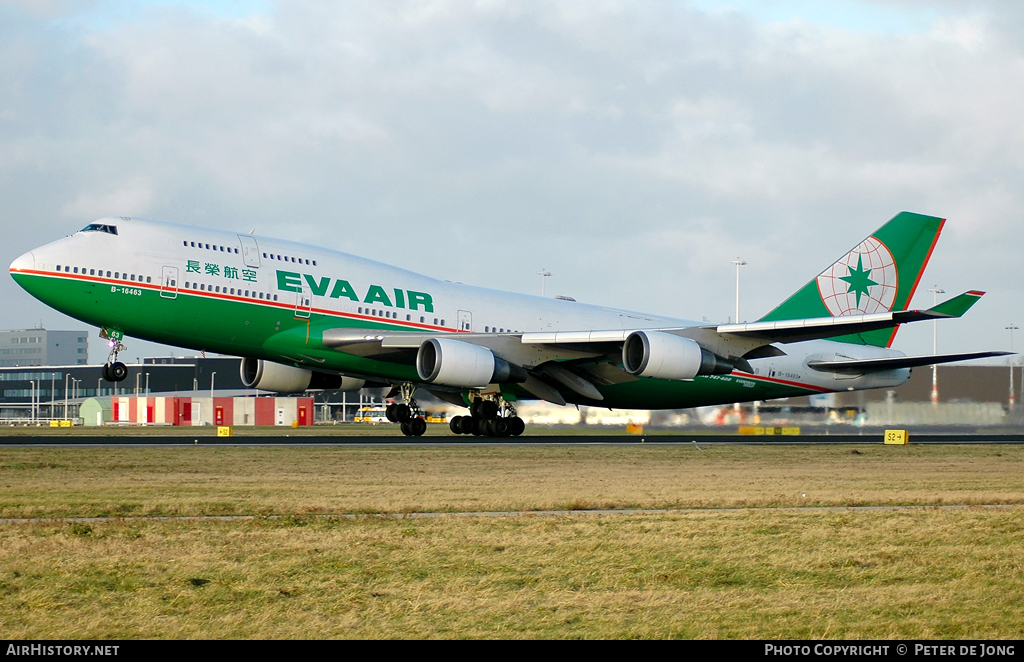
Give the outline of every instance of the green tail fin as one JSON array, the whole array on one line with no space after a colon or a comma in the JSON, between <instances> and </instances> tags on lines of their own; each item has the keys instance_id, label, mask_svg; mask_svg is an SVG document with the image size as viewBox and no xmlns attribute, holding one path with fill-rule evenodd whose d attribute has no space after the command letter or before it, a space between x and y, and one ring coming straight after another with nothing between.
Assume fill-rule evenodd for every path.
<instances>
[{"instance_id":1,"label":"green tail fin","mask_svg":"<svg viewBox=\"0 0 1024 662\"><path fill-rule=\"evenodd\" d=\"M771 321L878 313L905 309L917 287L945 221L940 218L902 211L759 321ZM895 328L837 337L832 340L854 344L889 346L897 333Z\"/></svg>"}]
</instances>

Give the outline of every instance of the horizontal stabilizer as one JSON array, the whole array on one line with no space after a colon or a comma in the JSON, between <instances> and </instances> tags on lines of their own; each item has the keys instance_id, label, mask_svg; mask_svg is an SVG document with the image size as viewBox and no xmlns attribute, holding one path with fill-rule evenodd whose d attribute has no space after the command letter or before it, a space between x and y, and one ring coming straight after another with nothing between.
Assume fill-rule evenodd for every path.
<instances>
[{"instance_id":1,"label":"horizontal stabilizer","mask_svg":"<svg viewBox=\"0 0 1024 662\"><path fill-rule=\"evenodd\" d=\"M909 310L870 314L783 320L721 325L714 327L718 333L759 339L769 342L789 343L848 335L895 327L901 324L924 320L960 317L976 303L985 292L969 291L926 310Z\"/></svg>"},{"instance_id":2,"label":"horizontal stabilizer","mask_svg":"<svg viewBox=\"0 0 1024 662\"><path fill-rule=\"evenodd\" d=\"M958 318L963 316L985 293L981 291L968 291L941 303L929 309L929 312L941 314L950 317Z\"/></svg>"},{"instance_id":3,"label":"horizontal stabilizer","mask_svg":"<svg viewBox=\"0 0 1024 662\"><path fill-rule=\"evenodd\" d=\"M997 351L908 357L901 357L835 361L812 361L807 364L812 369L824 372L855 373L860 373L909 368L953 362L1008 355L1013 352Z\"/></svg>"}]
</instances>

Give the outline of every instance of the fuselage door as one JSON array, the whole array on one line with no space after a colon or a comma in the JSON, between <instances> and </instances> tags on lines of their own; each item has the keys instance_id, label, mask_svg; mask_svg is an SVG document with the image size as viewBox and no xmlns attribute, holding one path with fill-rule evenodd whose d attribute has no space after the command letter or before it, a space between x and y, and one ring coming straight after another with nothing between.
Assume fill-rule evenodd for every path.
<instances>
[{"instance_id":1,"label":"fuselage door","mask_svg":"<svg viewBox=\"0 0 1024 662\"><path fill-rule=\"evenodd\" d=\"M472 315L471 311L459 310L458 313L458 327L459 331L472 331Z\"/></svg>"},{"instance_id":2,"label":"fuselage door","mask_svg":"<svg viewBox=\"0 0 1024 662\"><path fill-rule=\"evenodd\" d=\"M178 268L173 266L162 266L162 272L160 297L173 299L177 297L178 288L177 280L178 278Z\"/></svg>"},{"instance_id":3,"label":"fuselage door","mask_svg":"<svg viewBox=\"0 0 1024 662\"><path fill-rule=\"evenodd\" d=\"M303 285L300 292L296 292L295 318L309 319L311 312L311 296L309 288Z\"/></svg>"},{"instance_id":4,"label":"fuselage door","mask_svg":"<svg viewBox=\"0 0 1024 662\"><path fill-rule=\"evenodd\" d=\"M258 245L254 237L250 235L238 235L242 251L243 260L246 266L259 268L260 264L260 257Z\"/></svg>"}]
</instances>

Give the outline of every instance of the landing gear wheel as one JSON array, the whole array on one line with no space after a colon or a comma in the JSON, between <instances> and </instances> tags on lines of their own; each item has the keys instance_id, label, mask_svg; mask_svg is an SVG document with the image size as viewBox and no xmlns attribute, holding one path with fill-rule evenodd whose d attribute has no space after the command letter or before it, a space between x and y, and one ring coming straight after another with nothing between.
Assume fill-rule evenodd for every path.
<instances>
[{"instance_id":1,"label":"landing gear wheel","mask_svg":"<svg viewBox=\"0 0 1024 662\"><path fill-rule=\"evenodd\" d=\"M397 421L405 422L408 421L412 418L412 414L410 406L405 403L399 403L394 405L394 414Z\"/></svg>"},{"instance_id":2,"label":"landing gear wheel","mask_svg":"<svg viewBox=\"0 0 1024 662\"><path fill-rule=\"evenodd\" d=\"M472 418L465 416L456 416L451 419L449 426L452 432L456 434L471 434L472 428Z\"/></svg>"},{"instance_id":3,"label":"landing gear wheel","mask_svg":"<svg viewBox=\"0 0 1024 662\"><path fill-rule=\"evenodd\" d=\"M386 406L386 412L385 412L387 420L393 423L398 422L398 418L395 414L396 403L391 403Z\"/></svg>"},{"instance_id":4,"label":"landing gear wheel","mask_svg":"<svg viewBox=\"0 0 1024 662\"><path fill-rule=\"evenodd\" d=\"M412 431L409 422L402 422L400 427L403 435L408 436L412 436Z\"/></svg>"},{"instance_id":5,"label":"landing gear wheel","mask_svg":"<svg viewBox=\"0 0 1024 662\"><path fill-rule=\"evenodd\" d=\"M425 433L427 426L425 419L421 417L412 418L408 423L403 423L403 425L408 425L412 436L421 436Z\"/></svg>"},{"instance_id":6,"label":"landing gear wheel","mask_svg":"<svg viewBox=\"0 0 1024 662\"><path fill-rule=\"evenodd\" d=\"M493 436L500 437L505 437L510 435L508 418L497 418L489 422L489 428L491 429Z\"/></svg>"},{"instance_id":7,"label":"landing gear wheel","mask_svg":"<svg viewBox=\"0 0 1024 662\"><path fill-rule=\"evenodd\" d=\"M110 375L109 370L109 364L104 364L102 368L102 379L109 382L113 381Z\"/></svg>"},{"instance_id":8,"label":"landing gear wheel","mask_svg":"<svg viewBox=\"0 0 1024 662\"><path fill-rule=\"evenodd\" d=\"M491 400L484 400L479 406L479 411L481 418L491 421L496 420L499 410L498 403Z\"/></svg>"},{"instance_id":9,"label":"landing gear wheel","mask_svg":"<svg viewBox=\"0 0 1024 662\"><path fill-rule=\"evenodd\" d=\"M115 362L109 366L108 372L110 379L109 381L116 382L120 382L126 379L128 374L127 366L120 362Z\"/></svg>"},{"instance_id":10,"label":"landing gear wheel","mask_svg":"<svg viewBox=\"0 0 1024 662\"><path fill-rule=\"evenodd\" d=\"M525 423L519 416L515 416L508 419L508 431L513 436L520 436L525 430Z\"/></svg>"}]
</instances>

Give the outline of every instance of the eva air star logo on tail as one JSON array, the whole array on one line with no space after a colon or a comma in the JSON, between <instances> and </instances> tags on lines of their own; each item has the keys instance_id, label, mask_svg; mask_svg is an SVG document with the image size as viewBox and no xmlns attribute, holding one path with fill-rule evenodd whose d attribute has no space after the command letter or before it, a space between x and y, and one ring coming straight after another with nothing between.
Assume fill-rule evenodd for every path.
<instances>
[{"instance_id":1,"label":"eva air star logo on tail","mask_svg":"<svg viewBox=\"0 0 1024 662\"><path fill-rule=\"evenodd\" d=\"M817 284L823 302L833 316L887 312L892 309L898 287L898 271L891 252L884 244L874 237L870 237L816 278Z\"/></svg>"}]
</instances>

